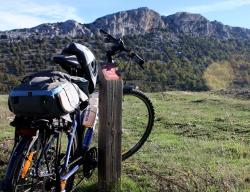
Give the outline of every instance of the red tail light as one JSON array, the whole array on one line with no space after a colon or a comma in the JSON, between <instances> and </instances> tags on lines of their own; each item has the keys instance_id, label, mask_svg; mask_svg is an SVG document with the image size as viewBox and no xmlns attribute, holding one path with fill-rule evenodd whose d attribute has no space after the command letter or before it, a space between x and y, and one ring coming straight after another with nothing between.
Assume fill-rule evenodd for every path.
<instances>
[{"instance_id":1,"label":"red tail light","mask_svg":"<svg viewBox=\"0 0 250 192\"><path fill-rule=\"evenodd\" d=\"M28 136L33 137L31 136L36 136L37 129L36 131L36 129L26 128L18 128L16 131L16 135L21 136Z\"/></svg>"}]
</instances>

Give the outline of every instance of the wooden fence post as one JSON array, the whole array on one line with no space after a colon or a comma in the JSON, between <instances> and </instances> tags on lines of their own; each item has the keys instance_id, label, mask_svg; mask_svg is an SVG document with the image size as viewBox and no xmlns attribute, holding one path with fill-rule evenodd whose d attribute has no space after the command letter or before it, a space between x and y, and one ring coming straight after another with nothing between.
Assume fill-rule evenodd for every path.
<instances>
[{"instance_id":1,"label":"wooden fence post","mask_svg":"<svg viewBox=\"0 0 250 192\"><path fill-rule=\"evenodd\" d=\"M120 77L117 73L115 65L102 65L102 69L99 76L100 78L99 105L99 117L98 140L98 183L99 191L104 192L117 192L121 191L121 143L122 125L121 127L122 119L122 105L123 83Z\"/></svg>"}]
</instances>

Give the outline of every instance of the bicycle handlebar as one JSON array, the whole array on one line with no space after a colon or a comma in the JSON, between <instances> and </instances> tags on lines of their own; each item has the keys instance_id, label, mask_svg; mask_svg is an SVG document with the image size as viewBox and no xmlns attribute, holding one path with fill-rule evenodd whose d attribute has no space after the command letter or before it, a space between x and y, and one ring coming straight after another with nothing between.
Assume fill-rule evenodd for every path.
<instances>
[{"instance_id":1,"label":"bicycle handlebar","mask_svg":"<svg viewBox=\"0 0 250 192\"><path fill-rule=\"evenodd\" d=\"M100 33L104 34L105 36L105 43L113 43L114 45L111 49L111 50L106 51L109 63L110 62L112 62L112 56L113 56L123 51L127 52L128 57L129 57L135 60L136 64L137 62L141 68L144 69L143 64L144 64L144 60L137 54L132 51L127 49L122 39L117 39L110 34L105 31L102 29L100 29Z\"/></svg>"}]
</instances>

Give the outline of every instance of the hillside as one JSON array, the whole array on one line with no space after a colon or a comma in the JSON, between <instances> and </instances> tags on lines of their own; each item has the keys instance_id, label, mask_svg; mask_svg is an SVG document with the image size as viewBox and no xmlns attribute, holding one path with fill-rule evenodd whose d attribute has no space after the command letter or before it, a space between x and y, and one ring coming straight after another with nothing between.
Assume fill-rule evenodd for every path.
<instances>
[{"instance_id":1,"label":"hillside","mask_svg":"<svg viewBox=\"0 0 250 192\"><path fill-rule=\"evenodd\" d=\"M210 21L198 14L181 12L168 16L162 16L158 13L148 8L140 8L132 10L115 13L99 18L92 23L86 24L82 24L72 20L58 23L41 24L39 26L27 29L18 29L0 32L0 92L6 92L14 85L18 83L17 80L30 73L45 69L58 69L60 68L51 62L52 56L59 53L69 42L75 41L86 45L92 49L99 61L104 59L105 52L103 42L98 31L101 28L118 37L122 36L129 47L134 49L142 55L147 62L145 71L133 71L125 77L131 81L135 81L144 89L155 91L170 89L193 90L204 90L216 88L220 85L225 86L221 88L250 88L250 60L249 56L250 50L250 30L242 28L228 26L216 21ZM224 77L220 69L226 69L232 72L229 77ZM209 66L213 66L210 73L205 73ZM121 67L126 70L124 62L121 58Z\"/></svg>"}]
</instances>

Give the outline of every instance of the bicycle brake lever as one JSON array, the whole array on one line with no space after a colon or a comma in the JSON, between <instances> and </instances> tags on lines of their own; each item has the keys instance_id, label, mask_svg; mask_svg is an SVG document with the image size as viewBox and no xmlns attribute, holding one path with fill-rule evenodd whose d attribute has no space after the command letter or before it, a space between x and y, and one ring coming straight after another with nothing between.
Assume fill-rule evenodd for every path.
<instances>
[{"instance_id":1,"label":"bicycle brake lever","mask_svg":"<svg viewBox=\"0 0 250 192\"><path fill-rule=\"evenodd\" d=\"M100 29L100 33L101 33L105 35L105 42L108 43L112 42L116 43L120 40L118 40L108 33L102 29Z\"/></svg>"},{"instance_id":2,"label":"bicycle brake lever","mask_svg":"<svg viewBox=\"0 0 250 192\"><path fill-rule=\"evenodd\" d=\"M130 57L134 59L137 64L139 64L140 68L144 70L144 65L143 67L144 61L140 56L133 52L132 51L129 55Z\"/></svg>"}]
</instances>

